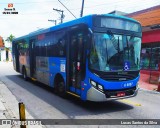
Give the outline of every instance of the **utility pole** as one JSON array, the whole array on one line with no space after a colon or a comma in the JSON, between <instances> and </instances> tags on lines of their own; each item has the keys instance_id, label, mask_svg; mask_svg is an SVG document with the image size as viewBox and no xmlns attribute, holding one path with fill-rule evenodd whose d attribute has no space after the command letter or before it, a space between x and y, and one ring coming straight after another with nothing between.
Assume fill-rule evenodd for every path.
<instances>
[{"instance_id":1,"label":"utility pole","mask_svg":"<svg viewBox=\"0 0 160 128\"><path fill-rule=\"evenodd\" d=\"M82 4L80 17L84 16L83 15L84 2L84 0L82 0Z\"/></svg>"},{"instance_id":2,"label":"utility pole","mask_svg":"<svg viewBox=\"0 0 160 128\"><path fill-rule=\"evenodd\" d=\"M61 13L61 23L63 23L64 15L63 13L65 12L63 10L55 9L54 8L52 9Z\"/></svg>"},{"instance_id":3,"label":"utility pole","mask_svg":"<svg viewBox=\"0 0 160 128\"><path fill-rule=\"evenodd\" d=\"M56 26L57 22L56 20L48 20L48 21L56 23L55 24Z\"/></svg>"}]
</instances>

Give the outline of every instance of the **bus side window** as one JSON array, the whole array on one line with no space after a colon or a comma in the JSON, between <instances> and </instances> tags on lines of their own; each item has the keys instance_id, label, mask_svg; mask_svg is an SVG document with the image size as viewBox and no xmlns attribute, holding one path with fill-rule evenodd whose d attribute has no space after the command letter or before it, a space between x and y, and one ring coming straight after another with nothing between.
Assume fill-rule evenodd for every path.
<instances>
[{"instance_id":1,"label":"bus side window","mask_svg":"<svg viewBox=\"0 0 160 128\"><path fill-rule=\"evenodd\" d=\"M60 31L55 33L54 34L55 39L54 37L54 42L51 46L51 50L52 48L51 52L53 53L49 53L53 56L55 56L62 57L66 55L66 50L65 49L66 47L64 46L66 46L65 33L64 31Z\"/></svg>"},{"instance_id":2,"label":"bus side window","mask_svg":"<svg viewBox=\"0 0 160 128\"><path fill-rule=\"evenodd\" d=\"M20 40L18 43L18 47L20 55L28 55L28 50L29 46L27 41L24 39L25 40Z\"/></svg>"},{"instance_id":3,"label":"bus side window","mask_svg":"<svg viewBox=\"0 0 160 128\"><path fill-rule=\"evenodd\" d=\"M59 56L64 56L65 54L65 39L60 39L60 41L58 43Z\"/></svg>"}]
</instances>

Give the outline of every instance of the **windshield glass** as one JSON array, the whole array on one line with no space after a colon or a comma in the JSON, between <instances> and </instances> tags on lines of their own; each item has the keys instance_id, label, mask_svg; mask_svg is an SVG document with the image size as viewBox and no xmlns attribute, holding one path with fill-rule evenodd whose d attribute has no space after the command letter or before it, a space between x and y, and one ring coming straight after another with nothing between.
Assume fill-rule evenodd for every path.
<instances>
[{"instance_id":1,"label":"windshield glass","mask_svg":"<svg viewBox=\"0 0 160 128\"><path fill-rule=\"evenodd\" d=\"M133 36L119 35L114 34L110 31L106 32L108 33L95 33L94 35L94 39L93 44L92 46L89 61L90 59L90 68L95 70L102 71L113 71L132 70L139 70L140 68L140 56L141 42L141 38Z\"/></svg>"}]
</instances>

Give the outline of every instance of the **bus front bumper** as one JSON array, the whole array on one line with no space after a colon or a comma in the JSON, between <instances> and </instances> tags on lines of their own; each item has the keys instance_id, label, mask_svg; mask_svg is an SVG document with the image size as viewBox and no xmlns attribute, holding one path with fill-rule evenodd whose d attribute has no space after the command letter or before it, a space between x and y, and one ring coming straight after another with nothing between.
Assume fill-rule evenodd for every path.
<instances>
[{"instance_id":1,"label":"bus front bumper","mask_svg":"<svg viewBox=\"0 0 160 128\"><path fill-rule=\"evenodd\" d=\"M102 102L111 100L115 100L128 98L136 96L138 92L138 88L139 90L138 85L134 91L133 89L134 93L133 94L119 97L115 96L111 97L107 97L107 95L106 94L101 92L93 87L90 88L87 93L87 100L89 101ZM128 89L128 90L124 90L124 92L128 91L129 90L131 89Z\"/></svg>"}]
</instances>

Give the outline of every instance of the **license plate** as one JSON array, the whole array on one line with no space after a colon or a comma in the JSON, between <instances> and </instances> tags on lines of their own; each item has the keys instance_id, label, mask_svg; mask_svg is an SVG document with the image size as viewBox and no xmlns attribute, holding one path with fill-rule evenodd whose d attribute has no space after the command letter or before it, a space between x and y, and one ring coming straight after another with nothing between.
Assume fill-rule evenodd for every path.
<instances>
[{"instance_id":1,"label":"license plate","mask_svg":"<svg viewBox=\"0 0 160 128\"><path fill-rule=\"evenodd\" d=\"M118 92L117 95L117 97L121 97L125 96L125 92Z\"/></svg>"}]
</instances>

